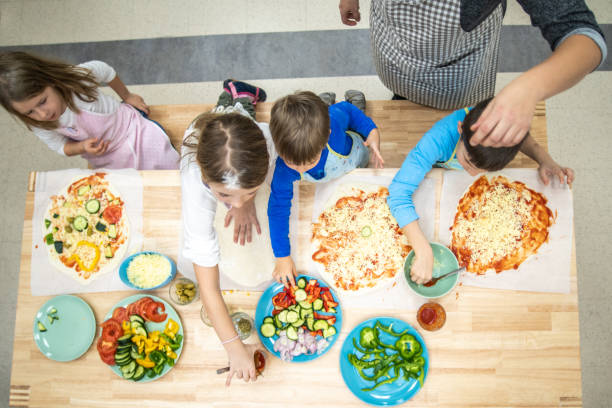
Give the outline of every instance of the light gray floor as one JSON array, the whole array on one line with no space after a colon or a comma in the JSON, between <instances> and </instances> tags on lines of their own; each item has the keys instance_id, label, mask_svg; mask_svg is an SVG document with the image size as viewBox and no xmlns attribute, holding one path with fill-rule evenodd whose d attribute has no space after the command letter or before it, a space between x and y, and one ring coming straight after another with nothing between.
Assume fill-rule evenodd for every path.
<instances>
[{"instance_id":1,"label":"light gray floor","mask_svg":"<svg viewBox=\"0 0 612 408\"><path fill-rule=\"evenodd\" d=\"M583 384L583 402L585 407L612 407L612 392L610 369L612 362L612 300L612 278L609 262L612 257L612 245L609 238L612 225L612 171L609 167L612 149L612 71L595 72L577 86L547 101L549 151L558 161L575 169L578 176L573 188L578 275ZM109 2L70 0L0 0L0 46L91 41L124 40L144 38L274 32L346 29L339 24L336 2L327 0L254 2L250 0L223 2L185 0L179 8L175 2L135 0L128 2ZM0 209L0 244L0 263L3 277L0 292L0 320L3 324L4 340L0 345L0 407L7 405L9 383L22 225L27 176L30 171L85 167L84 160L65 158L51 152L34 136L2 111L0 117L2 144L0 156ZM271 100L298 89L310 89L318 92L330 90L340 95L349 87L362 88L369 99L387 99L390 95L375 76L335 77L322 65L319 76L306 79L265 76L258 83L266 89ZM132 90L140 94L151 104L201 103L214 101L220 88L220 82L194 82L132 86ZM612 24L612 3L608 0L588 1L601 23ZM510 1L505 24L524 25L530 22L514 1ZM498 87L508 83L516 74L498 74ZM358 28L367 28L367 2L362 1L363 21ZM135 60L130 75L143 68ZM176 60L177 69L184 70L186 64ZM230 76L233 69L225 67Z\"/></svg>"}]
</instances>

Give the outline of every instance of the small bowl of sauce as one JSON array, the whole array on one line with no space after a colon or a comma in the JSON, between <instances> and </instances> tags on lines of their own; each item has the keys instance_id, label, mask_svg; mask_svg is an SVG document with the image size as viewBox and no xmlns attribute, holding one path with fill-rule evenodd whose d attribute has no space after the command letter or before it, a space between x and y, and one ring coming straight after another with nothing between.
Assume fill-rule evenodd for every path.
<instances>
[{"instance_id":1,"label":"small bowl of sauce","mask_svg":"<svg viewBox=\"0 0 612 408\"><path fill-rule=\"evenodd\" d=\"M424 329L430 331L436 331L443 327L445 323L446 319L446 314L444 308L439 304L434 302L430 302L422 305L417 312L417 320L420 326Z\"/></svg>"}]
</instances>

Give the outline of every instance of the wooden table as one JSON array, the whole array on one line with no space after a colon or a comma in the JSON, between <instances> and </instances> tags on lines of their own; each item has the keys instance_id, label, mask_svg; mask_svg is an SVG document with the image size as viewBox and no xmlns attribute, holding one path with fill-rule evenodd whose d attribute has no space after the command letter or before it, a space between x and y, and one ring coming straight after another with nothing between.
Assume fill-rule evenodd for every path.
<instances>
[{"instance_id":1,"label":"wooden table","mask_svg":"<svg viewBox=\"0 0 612 408\"><path fill-rule=\"evenodd\" d=\"M33 341L32 324L35 313L49 297L32 297L30 291L30 265L34 193L30 187L26 199L10 396L10 407L263 407L358 407L365 406L345 386L340 374L338 360L342 342L351 329L366 318L383 315L401 318L416 327L415 310L397 310L345 309L343 326L338 341L328 353L311 363L290 365L268 355L266 372L254 385L235 380L229 388L224 387L225 376L216 375L215 370L226 365L227 357L214 332L200 321L198 303L178 308L186 335L184 350L175 368L159 380L144 385L122 380L100 361L95 346L74 362L62 363L49 360L40 353ZM430 354L429 373L423 389L404 406L471 407L498 406L577 407L582 405L581 396L578 309L575 257L572 253L571 294L534 293L485 289L460 286L440 301L447 311L447 323L441 331L432 333L421 330ZM180 221L180 179L177 171L146 171L142 173L144 188L144 223L145 249L154 249L177 258ZM134 293L126 292L79 295L92 306L98 323L116 302ZM253 315L259 292L234 292L225 294L226 302ZM304 183L300 188L300 231L307 231L314 188ZM412 123L393 102L379 104L381 114L395 115L396 120ZM424 110L430 125L441 113ZM393 123L387 122L382 135L393 134ZM389 160L391 166L397 167L404 156L397 154L398 159ZM168 299L167 288L152 293ZM300 249L308 238L303 232L300 237ZM298 269L303 267L306 254L298 259ZM410 133L411 144L420 136L416 133ZM386 145L401 142L387 137ZM540 119L545 123L542 106ZM257 341L253 335L248 342ZM524 168L521 160L515 163ZM410 105L400 102L408 110Z\"/></svg>"}]
</instances>

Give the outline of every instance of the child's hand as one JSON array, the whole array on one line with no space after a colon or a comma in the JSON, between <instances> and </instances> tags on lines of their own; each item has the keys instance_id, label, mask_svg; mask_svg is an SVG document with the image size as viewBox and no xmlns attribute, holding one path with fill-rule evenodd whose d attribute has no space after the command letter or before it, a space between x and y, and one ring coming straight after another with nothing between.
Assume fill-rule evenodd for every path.
<instances>
[{"instance_id":1,"label":"child's hand","mask_svg":"<svg viewBox=\"0 0 612 408\"><path fill-rule=\"evenodd\" d=\"M103 155L107 150L110 142L95 138L90 138L81 142L84 153L97 156Z\"/></svg>"},{"instance_id":2,"label":"child's hand","mask_svg":"<svg viewBox=\"0 0 612 408\"><path fill-rule=\"evenodd\" d=\"M254 360L254 352L259 348L258 345L245 345L239 341L236 341L236 344L228 350L230 370L226 382L226 386L230 385L232 378L235 374L238 379L242 379L246 382L252 381L256 381L257 374L256 372Z\"/></svg>"},{"instance_id":3,"label":"child's hand","mask_svg":"<svg viewBox=\"0 0 612 408\"><path fill-rule=\"evenodd\" d=\"M291 256L276 258L276 265L272 275L277 282L281 283L287 287L291 286L295 286L295 278L297 274L296 268Z\"/></svg>"},{"instance_id":4,"label":"child's hand","mask_svg":"<svg viewBox=\"0 0 612 408\"><path fill-rule=\"evenodd\" d=\"M545 185L549 184L551 177L555 177L555 176L559 179L560 185L567 183L570 187L574 180L574 172L571 168L559 166L555 161L552 160L541 163L538 169L538 173L541 180Z\"/></svg>"},{"instance_id":5,"label":"child's hand","mask_svg":"<svg viewBox=\"0 0 612 408\"><path fill-rule=\"evenodd\" d=\"M226 229L234 218L234 235L233 239L236 244L240 239L240 245L245 245L245 240L250 243L252 240L252 227L254 225L258 234L261 234L261 228L256 215L256 211L254 203L254 200L250 200L241 207L239 208L232 207L228 212L225 218L225 225Z\"/></svg>"},{"instance_id":6,"label":"child's hand","mask_svg":"<svg viewBox=\"0 0 612 408\"><path fill-rule=\"evenodd\" d=\"M340 0L339 6L341 17L342 23L351 26L355 26L360 20L359 4L359 0Z\"/></svg>"},{"instance_id":7,"label":"child's hand","mask_svg":"<svg viewBox=\"0 0 612 408\"><path fill-rule=\"evenodd\" d=\"M384 168L384 161L380 153L380 135L378 129L374 128L370 133L365 141L364 140L364 145L371 149L371 156L370 160L374 168Z\"/></svg>"},{"instance_id":8,"label":"child's hand","mask_svg":"<svg viewBox=\"0 0 612 408\"><path fill-rule=\"evenodd\" d=\"M144 112L148 115L149 113L149 107L144 101L142 97L136 94L130 93L124 100L124 102Z\"/></svg>"},{"instance_id":9,"label":"child's hand","mask_svg":"<svg viewBox=\"0 0 612 408\"><path fill-rule=\"evenodd\" d=\"M415 254L414 261L412 265L410 274L411 278L414 282L418 284L422 284L427 282L432 279L433 261L433 252L430 245L429 244L418 249L416 247L414 248Z\"/></svg>"}]
</instances>

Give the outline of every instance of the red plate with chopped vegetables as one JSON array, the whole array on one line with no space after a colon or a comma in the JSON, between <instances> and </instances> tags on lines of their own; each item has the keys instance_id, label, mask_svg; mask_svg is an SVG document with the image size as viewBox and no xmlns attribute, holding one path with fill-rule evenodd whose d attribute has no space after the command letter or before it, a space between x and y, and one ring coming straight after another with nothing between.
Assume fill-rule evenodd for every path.
<instances>
[{"instance_id":1,"label":"red plate with chopped vegetables","mask_svg":"<svg viewBox=\"0 0 612 408\"><path fill-rule=\"evenodd\" d=\"M102 361L110 366L113 371L123 378L139 382L148 382L156 379L166 374L177 362L183 347L184 333L179 316L169 303L155 296L142 294L128 297L117 303L106 315L104 322L100 324L101 330L97 343L97 350Z\"/></svg>"},{"instance_id":2,"label":"red plate with chopped vegetables","mask_svg":"<svg viewBox=\"0 0 612 408\"><path fill-rule=\"evenodd\" d=\"M273 284L262 295L258 302L255 319L261 341L270 353L280 358L284 361L303 362L312 360L329 350L337 338L341 327L342 317L341 308L333 291L322 281L304 275L297 278L295 287L286 288L280 283Z\"/></svg>"}]
</instances>

